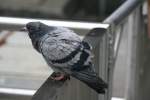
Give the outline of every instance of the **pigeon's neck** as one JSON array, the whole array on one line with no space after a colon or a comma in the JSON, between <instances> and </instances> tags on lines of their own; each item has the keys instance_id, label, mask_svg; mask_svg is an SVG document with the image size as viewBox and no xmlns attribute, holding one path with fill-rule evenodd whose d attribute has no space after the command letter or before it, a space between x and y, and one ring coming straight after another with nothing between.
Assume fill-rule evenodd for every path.
<instances>
[{"instance_id":1,"label":"pigeon's neck","mask_svg":"<svg viewBox=\"0 0 150 100\"><path fill-rule=\"evenodd\" d=\"M54 30L54 27L50 27L46 25L42 25L39 30L33 30L29 31L29 37L31 38L33 46L34 46L34 48L39 51L38 49L39 47L39 45L43 37L51 31Z\"/></svg>"},{"instance_id":2,"label":"pigeon's neck","mask_svg":"<svg viewBox=\"0 0 150 100\"><path fill-rule=\"evenodd\" d=\"M41 33L43 32L32 32L34 33L30 32L29 36L32 42L33 47L39 52L41 52L39 50L39 46L41 39L46 33L46 32Z\"/></svg>"},{"instance_id":3,"label":"pigeon's neck","mask_svg":"<svg viewBox=\"0 0 150 100\"><path fill-rule=\"evenodd\" d=\"M40 52L39 45L40 42L38 40L34 41L32 39L32 44L35 49L39 52Z\"/></svg>"},{"instance_id":4,"label":"pigeon's neck","mask_svg":"<svg viewBox=\"0 0 150 100\"><path fill-rule=\"evenodd\" d=\"M39 30L35 31L37 30L33 30L28 33L30 33L29 36L31 38L32 42L33 45L36 50L40 52L40 44L43 40L43 36L44 37L48 35L45 35L52 31L56 29L53 27L48 26L46 25L42 25Z\"/></svg>"}]
</instances>

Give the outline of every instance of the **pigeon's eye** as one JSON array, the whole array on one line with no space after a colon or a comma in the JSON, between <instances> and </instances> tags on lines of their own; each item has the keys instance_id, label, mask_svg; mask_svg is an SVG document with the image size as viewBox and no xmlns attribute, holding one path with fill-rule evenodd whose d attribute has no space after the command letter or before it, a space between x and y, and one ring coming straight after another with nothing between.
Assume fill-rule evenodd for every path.
<instances>
[{"instance_id":1,"label":"pigeon's eye","mask_svg":"<svg viewBox=\"0 0 150 100\"><path fill-rule=\"evenodd\" d=\"M32 30L36 31L40 29L40 27L39 23L34 23L30 22L32 23L27 24L27 26L26 26L28 30Z\"/></svg>"}]
</instances>

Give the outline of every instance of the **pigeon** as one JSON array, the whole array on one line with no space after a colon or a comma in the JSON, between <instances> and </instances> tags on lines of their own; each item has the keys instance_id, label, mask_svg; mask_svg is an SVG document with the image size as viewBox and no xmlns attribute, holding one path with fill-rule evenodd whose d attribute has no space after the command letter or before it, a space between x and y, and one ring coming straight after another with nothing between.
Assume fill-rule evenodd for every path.
<instances>
[{"instance_id":1,"label":"pigeon","mask_svg":"<svg viewBox=\"0 0 150 100\"><path fill-rule=\"evenodd\" d=\"M92 48L90 44L82 40L73 30L63 27L59 27L49 26L40 22L31 22L27 23L24 29L22 29L27 31L30 38L33 46L43 57L49 66L53 69L54 73L51 76L51 78L55 80L60 81L64 79L69 79L70 77L71 76L79 80L84 83L88 86L94 90L98 93L103 94L105 93L108 86L107 87L107 83L102 80L95 71L95 68L93 67L92 58L93 60ZM97 29L93 29L94 31Z\"/></svg>"}]
</instances>

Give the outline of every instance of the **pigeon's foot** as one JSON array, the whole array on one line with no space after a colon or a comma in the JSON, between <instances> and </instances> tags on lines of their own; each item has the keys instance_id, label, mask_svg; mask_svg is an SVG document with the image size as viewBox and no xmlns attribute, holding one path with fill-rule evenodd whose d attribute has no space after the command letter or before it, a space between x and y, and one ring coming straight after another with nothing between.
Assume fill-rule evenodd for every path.
<instances>
[{"instance_id":1,"label":"pigeon's foot","mask_svg":"<svg viewBox=\"0 0 150 100\"><path fill-rule=\"evenodd\" d=\"M58 72L57 73L55 72L51 75L51 79L58 81L66 81L68 78L70 81L70 76L67 74L62 73Z\"/></svg>"},{"instance_id":2,"label":"pigeon's foot","mask_svg":"<svg viewBox=\"0 0 150 100\"><path fill-rule=\"evenodd\" d=\"M64 79L64 75L62 74L56 77L52 77L53 80L55 80L59 81Z\"/></svg>"}]
</instances>

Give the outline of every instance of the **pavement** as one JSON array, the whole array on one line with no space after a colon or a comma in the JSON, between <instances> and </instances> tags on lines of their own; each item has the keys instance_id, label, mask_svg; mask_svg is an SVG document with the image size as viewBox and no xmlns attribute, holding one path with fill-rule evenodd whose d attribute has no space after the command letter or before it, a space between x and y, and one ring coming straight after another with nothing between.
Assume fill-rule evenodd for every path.
<instances>
[{"instance_id":1,"label":"pavement","mask_svg":"<svg viewBox=\"0 0 150 100\"><path fill-rule=\"evenodd\" d=\"M35 51L32 47L30 40L27 35L28 34L24 33L17 32L14 34L9 38L8 39L6 45L2 46L0 49L0 86L2 87L21 88L33 89L37 89L42 83L52 72L52 70L47 65L41 55Z\"/></svg>"}]
</instances>

